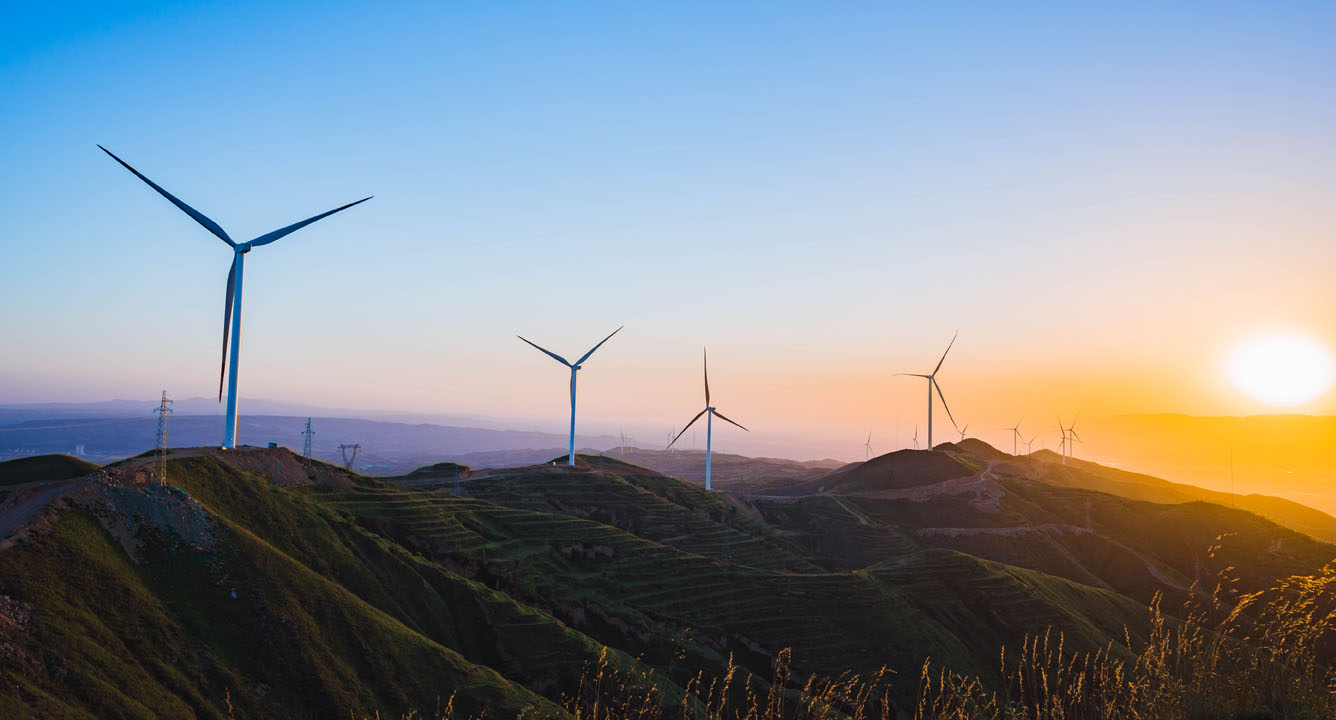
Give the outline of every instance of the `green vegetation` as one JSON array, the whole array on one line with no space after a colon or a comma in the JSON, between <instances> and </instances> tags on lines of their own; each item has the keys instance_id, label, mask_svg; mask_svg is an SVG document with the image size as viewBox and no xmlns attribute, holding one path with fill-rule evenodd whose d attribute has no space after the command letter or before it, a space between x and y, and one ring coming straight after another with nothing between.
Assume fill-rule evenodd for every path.
<instances>
[{"instance_id":1,"label":"green vegetation","mask_svg":"<svg viewBox=\"0 0 1336 720\"><path fill-rule=\"evenodd\" d=\"M307 477L292 452L258 450L177 454L168 460L172 488L88 483L0 555L0 717L478 717L650 718L743 715L771 718L893 716L934 708L957 717L1145 717L1145 694L1114 698L1102 707L1143 714L1091 715L1094 699L1060 712L1028 695L1036 667L1068 697L1115 678L1141 678L1182 696L1183 717L1201 716L1211 682L1251 683L1256 693L1215 701L1216 717L1291 701L1304 708L1323 708L1329 618L1311 613L1300 630L1294 607L1324 608L1332 574L1319 573L1332 548L1243 511L1206 504L1155 505L1076 488L1046 485L973 456L908 459L930 474L919 484L898 464L889 488L877 483L887 472L842 473L840 494L751 498L714 494L619 460L581 456L579 465L475 472L446 463L384 482L319 468L331 485L280 484L271 478ZM1209 604L1187 590L1197 574L1232 566L1234 582ZM1195 605L1175 617L1149 611L1147 604L1171 594ZM108 467L111 483L136 476L135 460ZM1172 669L1147 664L1173 652ZM901 497L940 485L950 492Z\"/></svg>"}]
</instances>

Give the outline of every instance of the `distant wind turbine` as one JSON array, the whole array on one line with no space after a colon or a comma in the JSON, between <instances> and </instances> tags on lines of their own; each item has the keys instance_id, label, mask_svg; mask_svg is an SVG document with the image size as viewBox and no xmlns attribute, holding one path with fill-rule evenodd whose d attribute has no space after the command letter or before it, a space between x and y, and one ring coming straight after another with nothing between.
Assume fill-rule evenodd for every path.
<instances>
[{"instance_id":1,"label":"distant wind turbine","mask_svg":"<svg viewBox=\"0 0 1336 720\"><path fill-rule=\"evenodd\" d=\"M237 243L215 222L169 193L105 148L97 145L108 155L233 249L234 255L226 285L223 330L223 353L220 371L219 402L222 402L224 375L227 380L227 404L222 449L235 448L238 424L237 411L237 392L242 311L242 293L244 256L254 248L271 243L321 219L371 199L367 197L257 237L247 242ZM229 349L229 330L231 335L231 344Z\"/></svg>"},{"instance_id":2,"label":"distant wind turbine","mask_svg":"<svg viewBox=\"0 0 1336 720\"><path fill-rule=\"evenodd\" d=\"M958 431L960 435L960 443L966 438L966 433L968 428L968 424L964 425L966 426L960 427Z\"/></svg>"},{"instance_id":3,"label":"distant wind turbine","mask_svg":"<svg viewBox=\"0 0 1336 720\"><path fill-rule=\"evenodd\" d=\"M1038 437L1037 435L1027 441L1027 458L1032 454L1032 447L1033 443Z\"/></svg>"},{"instance_id":4,"label":"distant wind turbine","mask_svg":"<svg viewBox=\"0 0 1336 720\"><path fill-rule=\"evenodd\" d=\"M913 439L913 447L915 450L919 450L919 445L917 433L918 433L918 427L916 424Z\"/></svg>"},{"instance_id":5,"label":"distant wind turbine","mask_svg":"<svg viewBox=\"0 0 1336 720\"><path fill-rule=\"evenodd\" d=\"M1074 446L1075 442L1083 442L1074 429L1080 414L1072 421L1071 425L1065 428L1064 436L1066 439L1066 452L1063 463L1066 464L1066 461L1073 458Z\"/></svg>"},{"instance_id":6,"label":"distant wind turbine","mask_svg":"<svg viewBox=\"0 0 1336 720\"><path fill-rule=\"evenodd\" d=\"M871 445L870 441L871 437L871 433L870 431L867 440L865 444L865 462L870 459Z\"/></svg>"},{"instance_id":7,"label":"distant wind turbine","mask_svg":"<svg viewBox=\"0 0 1336 720\"><path fill-rule=\"evenodd\" d=\"M1018 455L1018 441L1021 436L1019 432L1019 426L1024 416L1017 422L1015 426L1003 429L1011 431L1013 439L1013 455Z\"/></svg>"},{"instance_id":8,"label":"distant wind turbine","mask_svg":"<svg viewBox=\"0 0 1336 720\"><path fill-rule=\"evenodd\" d=\"M900 376L908 376L924 378L928 381L927 450L933 449L932 436L932 424L933 392L935 387L938 396L941 400L954 428L956 425L945 400L940 387L935 378L955 340L958 335L958 330L931 374L896 373Z\"/></svg>"},{"instance_id":9,"label":"distant wind turbine","mask_svg":"<svg viewBox=\"0 0 1336 720\"><path fill-rule=\"evenodd\" d=\"M711 477L712 422L714 415L746 431L746 428L726 417L710 404L710 394L708 382L708 357L703 351L705 407L701 412L697 414L669 444L669 448L703 415L707 415L707 438L705 472L705 489L708 491L712 490Z\"/></svg>"},{"instance_id":10,"label":"distant wind turbine","mask_svg":"<svg viewBox=\"0 0 1336 720\"><path fill-rule=\"evenodd\" d=\"M603 344L614 335L618 333L623 327L619 327L583 355L573 364L562 357L545 349L526 339L521 336L516 335L521 340L570 368L570 388L571 406L568 465L573 466L575 462L575 434L577 374L586 360Z\"/></svg>"},{"instance_id":11,"label":"distant wind turbine","mask_svg":"<svg viewBox=\"0 0 1336 720\"><path fill-rule=\"evenodd\" d=\"M1061 437L1059 449L1061 458L1064 465L1066 464L1066 457L1067 435L1066 428L1062 423L1060 415L1058 419Z\"/></svg>"}]
</instances>

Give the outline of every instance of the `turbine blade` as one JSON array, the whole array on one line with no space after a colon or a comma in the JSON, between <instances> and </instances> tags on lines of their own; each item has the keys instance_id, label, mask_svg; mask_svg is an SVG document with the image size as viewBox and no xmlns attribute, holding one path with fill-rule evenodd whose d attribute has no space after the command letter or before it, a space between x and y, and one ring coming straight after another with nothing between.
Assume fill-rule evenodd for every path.
<instances>
[{"instance_id":1,"label":"turbine blade","mask_svg":"<svg viewBox=\"0 0 1336 720\"><path fill-rule=\"evenodd\" d=\"M225 293L225 307L222 337L222 358L220 371L219 402L222 402L223 389L228 353L228 344L234 295L237 255L234 252L234 258L229 271Z\"/></svg>"},{"instance_id":2,"label":"turbine blade","mask_svg":"<svg viewBox=\"0 0 1336 720\"><path fill-rule=\"evenodd\" d=\"M581 365L587 359L603 344L614 335L618 333L624 326L622 326L615 330L586 353L578 360L576 361L575 365Z\"/></svg>"},{"instance_id":3,"label":"turbine blade","mask_svg":"<svg viewBox=\"0 0 1336 720\"><path fill-rule=\"evenodd\" d=\"M249 244L253 247L266 245L321 219L369 200L374 196L369 196L360 200L345 205L255 238Z\"/></svg>"},{"instance_id":4,"label":"turbine blade","mask_svg":"<svg viewBox=\"0 0 1336 720\"><path fill-rule=\"evenodd\" d=\"M522 337L517 335L517 337L528 344L569 367L572 365L562 357L543 348Z\"/></svg>"},{"instance_id":5,"label":"turbine blade","mask_svg":"<svg viewBox=\"0 0 1336 720\"><path fill-rule=\"evenodd\" d=\"M705 399L707 408L710 404L710 394L708 382L708 358L707 349L703 348L704 383Z\"/></svg>"},{"instance_id":6,"label":"turbine blade","mask_svg":"<svg viewBox=\"0 0 1336 720\"><path fill-rule=\"evenodd\" d=\"M183 202L140 173L104 147L98 144L98 147L156 191L175 205L202 226L221 239L230 246L235 246L235 244L221 227L212 220Z\"/></svg>"},{"instance_id":7,"label":"turbine blade","mask_svg":"<svg viewBox=\"0 0 1336 720\"><path fill-rule=\"evenodd\" d=\"M736 422L728 418L721 413L715 409L714 415L744 430L749 432L749 430L743 426Z\"/></svg>"},{"instance_id":8,"label":"turbine blade","mask_svg":"<svg viewBox=\"0 0 1336 720\"><path fill-rule=\"evenodd\" d=\"M675 443L691 426L695 422L706 413L704 409L694 417L670 442L666 449L671 448Z\"/></svg>"},{"instance_id":9,"label":"turbine blade","mask_svg":"<svg viewBox=\"0 0 1336 720\"><path fill-rule=\"evenodd\" d=\"M946 356L953 345L956 338L958 336L959 330L957 330L947 348L933 372L932 375L936 374L942 365Z\"/></svg>"},{"instance_id":10,"label":"turbine blade","mask_svg":"<svg viewBox=\"0 0 1336 720\"><path fill-rule=\"evenodd\" d=\"M906 373L896 373L892 376L909 376L914 377L927 378L932 377L926 374Z\"/></svg>"},{"instance_id":11,"label":"turbine blade","mask_svg":"<svg viewBox=\"0 0 1336 720\"><path fill-rule=\"evenodd\" d=\"M944 407L948 413L948 416L954 427L958 430L959 428L953 417L938 383L934 379L930 379L930 382L935 389Z\"/></svg>"}]
</instances>

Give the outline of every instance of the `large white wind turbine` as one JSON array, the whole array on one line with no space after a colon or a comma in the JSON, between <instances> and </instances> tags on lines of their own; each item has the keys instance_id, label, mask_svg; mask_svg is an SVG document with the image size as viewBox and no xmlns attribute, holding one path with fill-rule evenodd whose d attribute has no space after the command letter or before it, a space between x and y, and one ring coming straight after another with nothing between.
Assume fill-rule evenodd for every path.
<instances>
[{"instance_id":1,"label":"large white wind turbine","mask_svg":"<svg viewBox=\"0 0 1336 720\"><path fill-rule=\"evenodd\" d=\"M583 364L598 348L623 328L619 327L583 355L574 363L569 362L565 358L545 349L526 339L521 336L516 335L521 340L570 368L570 390L571 406L568 465L573 466L575 462L575 434L577 374Z\"/></svg>"},{"instance_id":2,"label":"large white wind turbine","mask_svg":"<svg viewBox=\"0 0 1336 720\"><path fill-rule=\"evenodd\" d=\"M941 400L954 428L956 425L945 400L940 387L935 378L955 340L958 335L958 330L931 374L896 373L900 376L908 376L924 378L928 381L928 405L927 428L927 450L933 450L932 435L932 424L933 392L935 387L938 396Z\"/></svg>"},{"instance_id":3,"label":"large white wind turbine","mask_svg":"<svg viewBox=\"0 0 1336 720\"><path fill-rule=\"evenodd\" d=\"M223 376L227 377L227 395L226 414L222 448L226 449L236 447L237 423L237 392L241 328L244 255L254 248L268 244L321 219L371 199L367 197L241 243L234 242L218 224L169 193L102 146L98 145L103 151L197 222L232 248L234 255L226 285L223 331L223 351L220 373L219 401L222 401ZM231 337L231 344L229 349L229 330Z\"/></svg>"},{"instance_id":4,"label":"large white wind turbine","mask_svg":"<svg viewBox=\"0 0 1336 720\"><path fill-rule=\"evenodd\" d=\"M711 476L712 420L715 415L747 432L746 428L726 417L710 404L710 394L708 382L708 356L703 352L704 368L704 378L705 408L692 419L677 435L669 444L668 449L703 415L707 415L707 439L705 473L705 490L712 491Z\"/></svg>"}]
</instances>

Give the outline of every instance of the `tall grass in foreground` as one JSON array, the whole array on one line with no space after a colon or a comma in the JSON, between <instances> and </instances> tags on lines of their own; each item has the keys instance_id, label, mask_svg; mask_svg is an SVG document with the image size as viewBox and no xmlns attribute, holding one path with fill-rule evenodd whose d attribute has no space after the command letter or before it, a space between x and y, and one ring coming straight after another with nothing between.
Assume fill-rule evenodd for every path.
<instances>
[{"instance_id":1,"label":"tall grass in foreground","mask_svg":"<svg viewBox=\"0 0 1336 720\"><path fill-rule=\"evenodd\" d=\"M925 662L921 676L915 717L960 720L987 718L1026 720L1261 718L1336 718L1336 675L1331 666L1336 635L1336 567L1329 566L1317 575L1288 577L1270 589L1244 595L1232 591L1233 582L1223 581L1210 593L1190 594L1180 621L1163 614L1158 599L1150 607L1150 633L1139 650L1128 636L1118 649L1112 643L1097 652L1066 652L1063 635L1050 631L1027 638L1016 653L1000 652L1004 691L989 690L980 681Z\"/></svg>"},{"instance_id":2,"label":"tall grass in foreground","mask_svg":"<svg viewBox=\"0 0 1336 720\"><path fill-rule=\"evenodd\" d=\"M1332 565L1316 575L1288 577L1267 590L1242 595L1231 589L1233 582L1221 581L1212 592L1191 594L1180 619L1163 614L1158 599L1150 606L1150 632L1139 648L1127 634L1123 645L1110 644L1095 652L1068 652L1062 633L1051 630L1026 638L1018 650L1001 649L999 660L1001 686L956 673L927 659L922 666L915 705L897 710L891 672L885 669L868 678L848 672L834 678L810 677L797 687L790 673L790 651L782 651L775 660L773 682L762 692L732 662L722 677L694 676L677 702L668 704L655 675L628 676L613 670L605 658L585 672L577 692L561 704L577 720L835 720L891 720L900 716L923 720L1236 720L1336 718L1336 676L1331 661L1336 655L1336 566ZM443 720L453 718L447 707Z\"/></svg>"}]
</instances>

